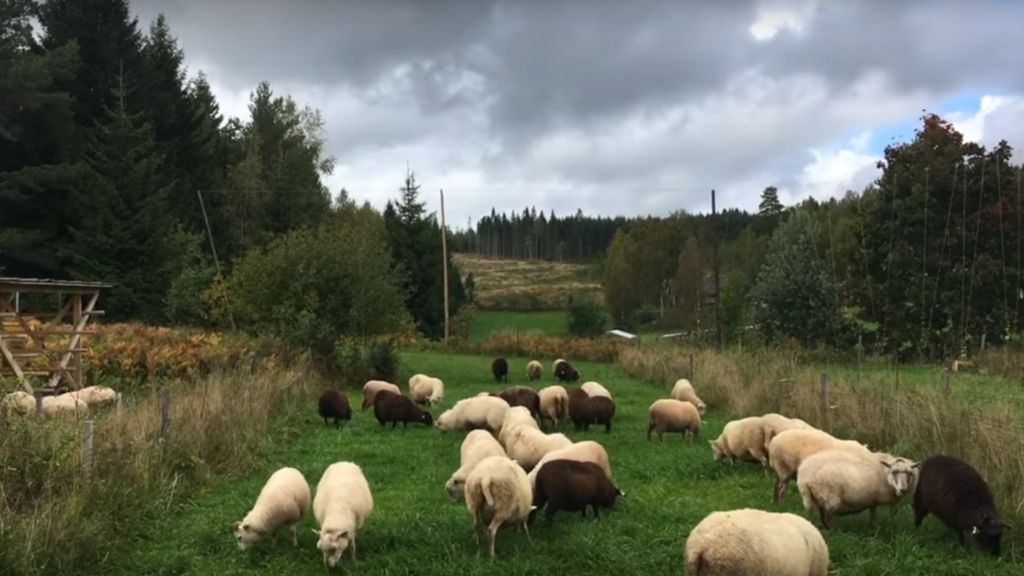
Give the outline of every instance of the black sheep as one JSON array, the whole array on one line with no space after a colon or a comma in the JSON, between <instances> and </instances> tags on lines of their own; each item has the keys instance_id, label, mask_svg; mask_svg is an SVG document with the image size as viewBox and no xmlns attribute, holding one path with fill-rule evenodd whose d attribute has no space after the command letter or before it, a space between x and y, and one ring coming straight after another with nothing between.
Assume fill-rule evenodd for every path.
<instances>
[{"instance_id":1,"label":"black sheep","mask_svg":"<svg viewBox=\"0 0 1024 576\"><path fill-rule=\"evenodd\" d=\"M402 422L404 428L409 423L421 423L428 426L433 425L433 419L431 413L421 409L411 398L389 391L379 391L374 400L374 414L380 425L384 426L387 422L391 422L392 428L396 427L398 422Z\"/></svg>"},{"instance_id":2,"label":"black sheep","mask_svg":"<svg viewBox=\"0 0 1024 576\"><path fill-rule=\"evenodd\" d=\"M589 424L604 424L607 433L611 431L612 422L615 412L615 402L609 398L602 396L589 397L581 390L576 393L570 393L569 416L573 423L576 430L589 430Z\"/></svg>"},{"instance_id":3,"label":"black sheep","mask_svg":"<svg viewBox=\"0 0 1024 576\"><path fill-rule=\"evenodd\" d=\"M505 358L497 358L492 363L491 370L496 382L507 382L509 369L508 363Z\"/></svg>"},{"instance_id":4,"label":"black sheep","mask_svg":"<svg viewBox=\"0 0 1024 576\"><path fill-rule=\"evenodd\" d=\"M329 389L322 393L319 399L318 404L319 415L324 419L325 425L328 425L328 419L333 419L335 426L338 426L340 420L350 421L352 416L352 412L346 395L341 391L334 389Z\"/></svg>"},{"instance_id":5,"label":"black sheep","mask_svg":"<svg viewBox=\"0 0 1024 576\"><path fill-rule=\"evenodd\" d=\"M536 417L540 414L540 399L538 393L531 388L524 386L514 386L492 396L500 397L508 403L510 407L521 406L528 408L533 416Z\"/></svg>"},{"instance_id":6,"label":"black sheep","mask_svg":"<svg viewBox=\"0 0 1024 576\"><path fill-rule=\"evenodd\" d=\"M1000 521L990 489L980 474L966 462L952 456L938 455L927 459L922 463L913 502L915 514L915 527L919 526L927 514L933 514L958 533L960 543L964 546L964 532L971 532L979 547L995 555L1000 553L1000 541L1004 528L1009 528Z\"/></svg>"},{"instance_id":7,"label":"black sheep","mask_svg":"<svg viewBox=\"0 0 1024 576\"><path fill-rule=\"evenodd\" d=\"M557 380L564 382L571 381L577 381L579 378L579 372L567 361L558 362L554 372Z\"/></svg>"},{"instance_id":8,"label":"black sheep","mask_svg":"<svg viewBox=\"0 0 1024 576\"><path fill-rule=\"evenodd\" d=\"M533 505L537 508L529 514L531 522L537 509L545 508L545 519L551 523L555 514L560 510L573 511L581 511L581 516L586 517L586 510L589 505L592 509L596 520L599 507L612 508L615 504L618 497L625 494L614 485L600 466L591 462L582 462L570 460L555 460L545 463L536 476Z\"/></svg>"}]
</instances>

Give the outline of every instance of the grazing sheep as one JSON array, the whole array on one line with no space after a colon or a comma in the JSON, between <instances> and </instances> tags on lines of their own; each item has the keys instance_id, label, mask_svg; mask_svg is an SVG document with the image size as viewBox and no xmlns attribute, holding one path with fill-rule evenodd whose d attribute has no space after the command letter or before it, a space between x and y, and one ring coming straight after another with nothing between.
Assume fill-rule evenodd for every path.
<instances>
[{"instance_id":1,"label":"grazing sheep","mask_svg":"<svg viewBox=\"0 0 1024 576\"><path fill-rule=\"evenodd\" d=\"M573 444L565 448L545 454L528 475L531 485L535 485L536 476L547 462L555 460L570 460L582 462L591 462L601 467L609 479L614 480L607 451L601 444L593 441L581 441Z\"/></svg>"},{"instance_id":2,"label":"grazing sheep","mask_svg":"<svg viewBox=\"0 0 1024 576\"><path fill-rule=\"evenodd\" d=\"M598 382L590 381L581 385L580 389L584 391L589 397L604 397L612 399L612 396L608 390Z\"/></svg>"},{"instance_id":3,"label":"grazing sheep","mask_svg":"<svg viewBox=\"0 0 1024 576\"><path fill-rule=\"evenodd\" d=\"M777 478L773 494L773 501L777 503L785 500L789 481L795 477L802 462L814 454L831 449L848 450L867 456L871 454L870 450L864 445L852 440L839 440L827 433L816 429L797 429L784 431L774 438L769 445L769 462Z\"/></svg>"},{"instance_id":4,"label":"grazing sheep","mask_svg":"<svg viewBox=\"0 0 1024 576\"><path fill-rule=\"evenodd\" d=\"M47 396L42 398L42 414L45 416L52 416L59 413L63 413L72 414L76 416L84 416L88 414L88 405L72 393L67 393L54 396Z\"/></svg>"},{"instance_id":5,"label":"grazing sheep","mask_svg":"<svg viewBox=\"0 0 1024 576\"><path fill-rule=\"evenodd\" d=\"M491 365L491 372L496 382L507 382L509 369L508 363L505 358L496 358Z\"/></svg>"},{"instance_id":6,"label":"grazing sheep","mask_svg":"<svg viewBox=\"0 0 1024 576\"><path fill-rule=\"evenodd\" d=\"M341 420L351 421L352 413L347 396L341 391L334 389L328 389L319 397L318 406L319 415L324 419L325 425L328 425L328 419L333 419L336 428Z\"/></svg>"},{"instance_id":7,"label":"grazing sheep","mask_svg":"<svg viewBox=\"0 0 1024 576\"><path fill-rule=\"evenodd\" d=\"M404 396L387 391L380 391L374 401L374 414L380 425L384 426L387 422L391 423L393 428L397 427L398 422L403 423L403 428L407 427L407 423L421 423L428 426L433 425L433 419L431 413L422 409L409 398Z\"/></svg>"},{"instance_id":8,"label":"grazing sheep","mask_svg":"<svg viewBox=\"0 0 1024 576\"><path fill-rule=\"evenodd\" d=\"M365 412L368 407L373 405L374 399L376 395L379 391L386 390L400 395L402 390L395 384L377 380L370 380L363 386L364 397L361 410Z\"/></svg>"},{"instance_id":9,"label":"grazing sheep","mask_svg":"<svg viewBox=\"0 0 1024 576\"><path fill-rule=\"evenodd\" d=\"M433 406L442 403L444 396L444 384L440 379L427 376L423 374L416 374L410 378L409 385L410 397L418 404L429 405Z\"/></svg>"},{"instance_id":10,"label":"grazing sheep","mask_svg":"<svg viewBox=\"0 0 1024 576\"><path fill-rule=\"evenodd\" d=\"M738 420L734 420L727 423L719 437L710 442L714 455L715 462L727 459L734 464L737 459L752 462L759 462L766 467L768 462L763 440L763 428L760 417L748 417Z\"/></svg>"},{"instance_id":11,"label":"grazing sheep","mask_svg":"<svg viewBox=\"0 0 1024 576\"><path fill-rule=\"evenodd\" d=\"M827 576L830 555L827 546L819 531L807 520L796 515L787 513L774 513L750 509L714 512L703 519L690 533L685 544L686 572L691 576L797 576Z\"/></svg>"},{"instance_id":12,"label":"grazing sheep","mask_svg":"<svg viewBox=\"0 0 1024 576\"><path fill-rule=\"evenodd\" d=\"M117 403L121 395L111 388L106 386L93 385L85 387L73 392L78 398L84 402L91 408L97 408Z\"/></svg>"},{"instance_id":13,"label":"grazing sheep","mask_svg":"<svg viewBox=\"0 0 1024 576\"><path fill-rule=\"evenodd\" d=\"M588 505L593 509L594 517L598 518L598 507L613 508L618 498L624 494L609 478L601 467L591 462L583 462L562 459L549 461L537 475L534 491L533 503L536 509L545 508L545 518L548 524L552 523L555 514L560 510L573 511L581 511L581 516L585 518ZM536 511L531 512L531 521Z\"/></svg>"},{"instance_id":14,"label":"grazing sheep","mask_svg":"<svg viewBox=\"0 0 1024 576\"><path fill-rule=\"evenodd\" d=\"M535 428L524 426L518 426L507 437L506 449L507 455L521 465L527 471L532 470L545 454L571 446L573 442L563 434L546 434Z\"/></svg>"},{"instance_id":15,"label":"grazing sheep","mask_svg":"<svg viewBox=\"0 0 1024 576\"><path fill-rule=\"evenodd\" d=\"M661 399L654 402L649 409L650 418L646 437L650 441L652 430L658 434L659 440L663 440L663 433L668 432L681 432L684 441L689 433L692 440L698 436L701 426L701 420L698 408L691 402L672 399Z\"/></svg>"},{"instance_id":16,"label":"grazing sheep","mask_svg":"<svg viewBox=\"0 0 1024 576\"><path fill-rule=\"evenodd\" d=\"M310 507L310 487L304 476L296 468L285 467L274 472L261 490L253 507L242 520L233 523L233 531L237 544L242 551L269 536L273 536L282 527L287 526L291 534L293 546L298 546L297 526Z\"/></svg>"},{"instance_id":17,"label":"grazing sheep","mask_svg":"<svg viewBox=\"0 0 1024 576\"><path fill-rule=\"evenodd\" d=\"M930 512L958 534L960 544L964 546L964 532L971 532L978 546L994 555L999 555L1001 537L1004 529L1011 528L1000 520L991 491L980 473L964 461L951 456L939 455L926 459L921 465L913 504L916 528Z\"/></svg>"},{"instance_id":18,"label":"grazing sheep","mask_svg":"<svg viewBox=\"0 0 1024 576\"><path fill-rule=\"evenodd\" d=\"M535 360L531 360L527 365L526 369L529 380L538 380L542 378L543 371L543 367L540 362Z\"/></svg>"},{"instance_id":19,"label":"grazing sheep","mask_svg":"<svg viewBox=\"0 0 1024 576\"><path fill-rule=\"evenodd\" d=\"M768 447L771 441L775 436L784 431L794 429L814 429L814 427L799 419L795 418L791 418L775 413L769 413L760 417L764 440L763 441L763 453L767 460Z\"/></svg>"},{"instance_id":20,"label":"grazing sheep","mask_svg":"<svg viewBox=\"0 0 1024 576\"><path fill-rule=\"evenodd\" d=\"M463 441L460 450L460 467L452 475L446 483L446 491L454 502L463 502L465 498L465 485L467 477L480 462L489 456L506 456L505 451L489 432L485 430L474 430L469 432Z\"/></svg>"},{"instance_id":21,"label":"grazing sheep","mask_svg":"<svg viewBox=\"0 0 1024 576\"><path fill-rule=\"evenodd\" d=\"M524 386L515 386L493 395L504 399L511 407L520 406L528 408L531 414L535 417L539 415L540 411L540 400L536 391L531 388Z\"/></svg>"},{"instance_id":22,"label":"grazing sheep","mask_svg":"<svg viewBox=\"0 0 1024 576\"><path fill-rule=\"evenodd\" d=\"M572 381L577 381L579 378L579 372L567 361L562 360L555 363L554 374L558 380L563 382Z\"/></svg>"},{"instance_id":23,"label":"grazing sheep","mask_svg":"<svg viewBox=\"0 0 1024 576\"><path fill-rule=\"evenodd\" d=\"M685 378L681 378L675 382L670 394L670 398L681 401L687 401L696 406L700 414L704 415L706 408L706 404L697 395L693 386L689 380Z\"/></svg>"},{"instance_id":24,"label":"grazing sheep","mask_svg":"<svg viewBox=\"0 0 1024 576\"><path fill-rule=\"evenodd\" d=\"M552 362L552 374L556 375L557 377L557 372L559 365L566 362L564 359L560 358L557 359Z\"/></svg>"},{"instance_id":25,"label":"grazing sheep","mask_svg":"<svg viewBox=\"0 0 1024 576\"><path fill-rule=\"evenodd\" d=\"M460 400L450 409L441 414L434 426L443 431L458 429L470 430L480 428L488 429L492 432L499 432L506 413L509 408L508 402L500 398L484 395Z\"/></svg>"},{"instance_id":26,"label":"grazing sheep","mask_svg":"<svg viewBox=\"0 0 1024 576\"><path fill-rule=\"evenodd\" d=\"M615 411L615 403L611 398L603 396L581 398L577 396L570 396L569 415L574 424L575 430L589 430L590 424L604 424L606 432L610 432Z\"/></svg>"},{"instance_id":27,"label":"grazing sheep","mask_svg":"<svg viewBox=\"0 0 1024 576\"><path fill-rule=\"evenodd\" d=\"M36 409L36 401L33 395L21 390L19 390L8 394L3 398L2 405L5 411L8 411L23 415L33 414Z\"/></svg>"},{"instance_id":28,"label":"grazing sheep","mask_svg":"<svg viewBox=\"0 0 1024 576\"><path fill-rule=\"evenodd\" d=\"M542 420L545 418L550 419L555 426L560 425L568 416L569 395L565 388L559 385L553 385L541 389L538 394L540 402L540 416Z\"/></svg>"},{"instance_id":29,"label":"grazing sheep","mask_svg":"<svg viewBox=\"0 0 1024 576\"><path fill-rule=\"evenodd\" d=\"M913 490L919 464L903 458L898 458L882 453L873 453L866 455L845 450L825 450L809 457L800 465L797 475L797 484L805 509L810 513L818 511L823 528L831 528L834 515L854 514L869 508L873 520L877 506L891 505L892 515L896 514L899 501L903 494Z\"/></svg>"},{"instance_id":30,"label":"grazing sheep","mask_svg":"<svg viewBox=\"0 0 1024 576\"><path fill-rule=\"evenodd\" d=\"M498 438L499 443L507 450L509 445L509 439L517 427L522 426L539 429L536 421L532 416L527 408L520 406L512 406L505 412Z\"/></svg>"},{"instance_id":31,"label":"grazing sheep","mask_svg":"<svg viewBox=\"0 0 1024 576\"><path fill-rule=\"evenodd\" d=\"M373 510L373 500L369 485L360 467L352 462L339 462L330 465L325 471L318 484L313 504L314 515L321 529L313 531L320 536L316 547L321 551L325 564L332 569L338 564L344 551L350 546L352 550L352 561L356 562L356 536Z\"/></svg>"},{"instance_id":32,"label":"grazing sheep","mask_svg":"<svg viewBox=\"0 0 1024 576\"><path fill-rule=\"evenodd\" d=\"M529 533L527 523L532 506L532 491L524 470L512 460L502 456L491 456L480 462L467 477L465 492L466 505L474 520L474 533L479 543L479 529L486 525L490 538L490 556L495 557L495 541L498 530L504 525L521 525L529 541Z\"/></svg>"}]
</instances>

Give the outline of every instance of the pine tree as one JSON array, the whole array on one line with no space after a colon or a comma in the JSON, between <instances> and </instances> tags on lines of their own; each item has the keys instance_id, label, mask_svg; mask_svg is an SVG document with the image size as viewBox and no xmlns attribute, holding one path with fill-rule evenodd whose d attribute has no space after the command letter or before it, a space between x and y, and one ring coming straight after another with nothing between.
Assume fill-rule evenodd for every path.
<instances>
[{"instance_id":1,"label":"pine tree","mask_svg":"<svg viewBox=\"0 0 1024 576\"><path fill-rule=\"evenodd\" d=\"M783 206L779 200L777 188L773 186L767 186L761 196L761 201L759 205L759 215L772 218L777 218L783 212Z\"/></svg>"}]
</instances>

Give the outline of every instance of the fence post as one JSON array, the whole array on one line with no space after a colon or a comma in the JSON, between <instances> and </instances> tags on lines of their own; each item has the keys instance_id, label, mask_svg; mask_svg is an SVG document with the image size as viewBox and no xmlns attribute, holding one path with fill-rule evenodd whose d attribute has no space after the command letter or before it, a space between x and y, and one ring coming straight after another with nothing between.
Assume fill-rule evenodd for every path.
<instances>
[{"instance_id":1,"label":"fence post","mask_svg":"<svg viewBox=\"0 0 1024 576\"><path fill-rule=\"evenodd\" d=\"M943 385L946 396L951 393L951 373L949 368L945 368L943 372Z\"/></svg>"},{"instance_id":2,"label":"fence post","mask_svg":"<svg viewBox=\"0 0 1024 576\"><path fill-rule=\"evenodd\" d=\"M863 344L863 335L858 333L857 352L857 382L859 385L861 374L862 366Z\"/></svg>"},{"instance_id":3,"label":"fence post","mask_svg":"<svg viewBox=\"0 0 1024 576\"><path fill-rule=\"evenodd\" d=\"M827 415L829 412L829 378L828 374L823 372L821 375L820 386L821 406L823 413Z\"/></svg>"},{"instance_id":4,"label":"fence post","mask_svg":"<svg viewBox=\"0 0 1024 576\"><path fill-rule=\"evenodd\" d=\"M692 352L689 355L689 379L691 380L691 384L695 380L694 375L694 360Z\"/></svg>"},{"instance_id":5,"label":"fence post","mask_svg":"<svg viewBox=\"0 0 1024 576\"><path fill-rule=\"evenodd\" d=\"M168 433L170 421L170 390L164 389L161 395L161 421L160 438L164 439Z\"/></svg>"},{"instance_id":6,"label":"fence post","mask_svg":"<svg viewBox=\"0 0 1024 576\"><path fill-rule=\"evenodd\" d=\"M94 424L94 420L85 420L83 424L81 455L82 466L84 475L87 477L91 474L92 466L93 438Z\"/></svg>"},{"instance_id":7,"label":"fence post","mask_svg":"<svg viewBox=\"0 0 1024 576\"><path fill-rule=\"evenodd\" d=\"M987 335L987 333L982 333L980 341L980 348L979 353L981 353L985 351Z\"/></svg>"},{"instance_id":8,"label":"fence post","mask_svg":"<svg viewBox=\"0 0 1024 576\"><path fill-rule=\"evenodd\" d=\"M41 418L43 414L42 407L43 401L43 397L42 392L38 390L34 390L36 411L36 415Z\"/></svg>"}]
</instances>

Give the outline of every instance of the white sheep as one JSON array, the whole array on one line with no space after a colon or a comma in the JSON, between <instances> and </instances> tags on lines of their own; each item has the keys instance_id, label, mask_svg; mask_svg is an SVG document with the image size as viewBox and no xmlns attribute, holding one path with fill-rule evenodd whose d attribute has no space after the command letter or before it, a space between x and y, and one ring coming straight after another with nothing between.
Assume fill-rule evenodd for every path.
<instances>
[{"instance_id":1,"label":"white sheep","mask_svg":"<svg viewBox=\"0 0 1024 576\"><path fill-rule=\"evenodd\" d=\"M474 519L474 533L479 544L479 530L486 525L490 538L490 556L495 557L495 541L498 530L505 525L520 525L529 540L527 521L532 507L532 490L524 470L516 463L507 457L494 456L483 459L467 477L465 493L467 508Z\"/></svg>"},{"instance_id":2,"label":"white sheep","mask_svg":"<svg viewBox=\"0 0 1024 576\"><path fill-rule=\"evenodd\" d=\"M540 417L550 419L555 427L564 422L569 416L569 397L566 389L560 385L553 385L541 389L538 393L540 404Z\"/></svg>"},{"instance_id":3,"label":"white sheep","mask_svg":"<svg viewBox=\"0 0 1024 576\"><path fill-rule=\"evenodd\" d=\"M106 386L97 386L88 386L72 393L85 403L91 408L101 407L117 403L121 395L111 388Z\"/></svg>"},{"instance_id":4,"label":"white sheep","mask_svg":"<svg viewBox=\"0 0 1024 576\"><path fill-rule=\"evenodd\" d=\"M604 397L612 399L611 393L603 386L599 383L594 381L588 381L581 385L580 389L587 393L588 396L593 397Z\"/></svg>"},{"instance_id":5,"label":"white sheep","mask_svg":"<svg viewBox=\"0 0 1024 576\"><path fill-rule=\"evenodd\" d=\"M514 460L527 470L531 470L547 453L562 449L572 445L572 441L563 434L546 434L538 429L525 426L518 426L511 432L507 438L506 450L508 457Z\"/></svg>"},{"instance_id":6,"label":"white sheep","mask_svg":"<svg viewBox=\"0 0 1024 576\"><path fill-rule=\"evenodd\" d=\"M77 416L84 416L88 414L88 405L72 393L59 394L61 395L43 397L42 402L42 415L49 416L65 413Z\"/></svg>"},{"instance_id":7,"label":"white sheep","mask_svg":"<svg viewBox=\"0 0 1024 576\"><path fill-rule=\"evenodd\" d=\"M805 508L809 513L818 512L823 526L830 529L834 515L854 514L869 508L873 520L877 506L891 505L892 515L897 514L899 501L903 495L915 489L919 464L904 458L897 458L885 453L873 453L866 455L845 450L827 450L810 456L800 465L797 476L797 484Z\"/></svg>"},{"instance_id":8,"label":"white sheep","mask_svg":"<svg viewBox=\"0 0 1024 576\"><path fill-rule=\"evenodd\" d=\"M690 381L684 377L675 382L671 391L670 396L672 399L691 402L698 409L701 414L704 414L706 407L705 403L700 399Z\"/></svg>"},{"instance_id":9,"label":"white sheep","mask_svg":"<svg viewBox=\"0 0 1024 576\"><path fill-rule=\"evenodd\" d=\"M464 502L465 482L470 472L484 459L491 456L506 456L506 452L494 437L485 430L473 430L468 433L462 443L460 451L460 466L452 475L446 484L446 490L454 502Z\"/></svg>"},{"instance_id":10,"label":"white sheep","mask_svg":"<svg viewBox=\"0 0 1024 576\"><path fill-rule=\"evenodd\" d=\"M531 360L527 365L526 370L529 380L537 380L541 379L543 372L543 365L539 361L535 360Z\"/></svg>"},{"instance_id":11,"label":"white sheep","mask_svg":"<svg viewBox=\"0 0 1024 576\"><path fill-rule=\"evenodd\" d=\"M10 393L4 396L2 403L4 410L22 415L34 414L36 407L36 401L34 396L22 390L18 390Z\"/></svg>"},{"instance_id":12,"label":"white sheep","mask_svg":"<svg viewBox=\"0 0 1024 576\"><path fill-rule=\"evenodd\" d=\"M378 380L368 380L363 387L364 398L362 403L361 410L365 412L367 408L373 405L376 395L381 391L388 391L399 395L403 394L400 389L396 384Z\"/></svg>"},{"instance_id":13,"label":"white sheep","mask_svg":"<svg viewBox=\"0 0 1024 576\"><path fill-rule=\"evenodd\" d=\"M482 395L461 400L450 409L441 414L435 422L435 427L443 431L458 429L468 429L485 428L493 432L499 431L503 422L505 413L509 408L509 404L501 398L487 395Z\"/></svg>"},{"instance_id":14,"label":"white sheep","mask_svg":"<svg viewBox=\"0 0 1024 576\"><path fill-rule=\"evenodd\" d=\"M864 445L852 440L840 440L825 432L815 429L795 429L785 431L774 437L769 445L769 463L776 476L776 482L773 494L773 502L780 502L785 499L789 481L796 477L798 469L804 460L817 453L831 449L847 450L866 455L870 455L870 450Z\"/></svg>"},{"instance_id":15,"label":"white sheep","mask_svg":"<svg viewBox=\"0 0 1024 576\"><path fill-rule=\"evenodd\" d=\"M443 400L444 396L444 384L440 379L420 374L416 374L409 379L409 385L410 397L416 402L420 404L428 404L432 406L440 404Z\"/></svg>"},{"instance_id":16,"label":"white sheep","mask_svg":"<svg viewBox=\"0 0 1024 576\"><path fill-rule=\"evenodd\" d=\"M794 429L813 429L815 428L800 419L787 417L776 413L769 413L760 417L763 431L764 454L767 458L768 447L772 439L777 435L784 431Z\"/></svg>"},{"instance_id":17,"label":"white sheep","mask_svg":"<svg viewBox=\"0 0 1024 576\"><path fill-rule=\"evenodd\" d=\"M546 462L561 459L583 462L591 462L601 467L610 480L614 480L610 466L610 462L606 449L596 441L581 441L567 447L547 453L540 459L535 467L529 472L528 477L531 487L535 486L537 474Z\"/></svg>"},{"instance_id":18,"label":"white sheep","mask_svg":"<svg viewBox=\"0 0 1024 576\"><path fill-rule=\"evenodd\" d=\"M523 426L539 430L537 423L531 414L528 408L521 406L514 406L506 410L504 416L498 438L499 443L508 451L509 445L509 438L516 428Z\"/></svg>"},{"instance_id":19,"label":"white sheep","mask_svg":"<svg viewBox=\"0 0 1024 576\"><path fill-rule=\"evenodd\" d=\"M696 438L699 434L701 426L701 417L698 409L692 402L673 399L658 399L649 407L649 423L647 431L647 439L650 441L652 430L658 434L659 440L663 440L663 433L668 432L681 432L684 439L690 434L692 438Z\"/></svg>"},{"instance_id":20,"label":"white sheep","mask_svg":"<svg viewBox=\"0 0 1024 576\"><path fill-rule=\"evenodd\" d=\"M252 508L242 520L234 523L233 528L235 539L240 549L245 550L265 538L273 535L281 528L287 525L292 537L293 547L298 545L297 526L310 507L310 487L304 476L295 468L285 467L274 472L261 490Z\"/></svg>"},{"instance_id":21,"label":"white sheep","mask_svg":"<svg viewBox=\"0 0 1024 576\"><path fill-rule=\"evenodd\" d=\"M691 576L787 575L814 576L827 576L829 564L829 549L820 533L811 523L797 515L786 513L774 513L750 509L713 512L705 518L690 532L685 544L686 572Z\"/></svg>"},{"instance_id":22,"label":"white sheep","mask_svg":"<svg viewBox=\"0 0 1024 576\"><path fill-rule=\"evenodd\" d=\"M767 456L764 449L763 432L763 427L760 417L755 416L731 421L726 424L718 438L709 441L714 453L715 461L729 459L732 464L738 459L744 461L759 462L763 465L767 465Z\"/></svg>"},{"instance_id":23,"label":"white sheep","mask_svg":"<svg viewBox=\"0 0 1024 576\"><path fill-rule=\"evenodd\" d=\"M356 536L373 510L373 500L369 485L360 467L352 462L339 462L331 465L326 469L318 484L313 504L314 514L321 529L313 531L320 536L316 547L321 551L325 564L332 568L338 564L345 549L351 545L353 562L356 562Z\"/></svg>"}]
</instances>

